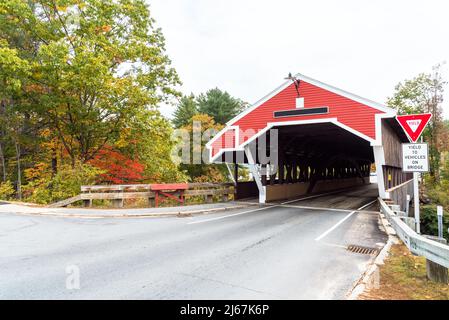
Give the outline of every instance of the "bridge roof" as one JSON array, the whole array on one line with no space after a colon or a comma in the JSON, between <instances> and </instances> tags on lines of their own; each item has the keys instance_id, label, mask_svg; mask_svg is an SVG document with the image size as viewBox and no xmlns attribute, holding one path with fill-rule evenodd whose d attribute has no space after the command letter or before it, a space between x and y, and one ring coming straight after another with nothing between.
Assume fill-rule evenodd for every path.
<instances>
[{"instance_id":1,"label":"bridge roof","mask_svg":"<svg viewBox=\"0 0 449 320\"><path fill-rule=\"evenodd\" d=\"M231 120L225 126L206 146L208 148L211 161L215 160L226 151L242 151L244 146L273 127L319 123L332 123L375 145L381 144L380 129L381 118L393 118L396 114L395 110L376 102L369 100L306 76L301 74L296 74L295 78L299 80L299 98L294 84L290 79Z\"/></svg>"}]
</instances>

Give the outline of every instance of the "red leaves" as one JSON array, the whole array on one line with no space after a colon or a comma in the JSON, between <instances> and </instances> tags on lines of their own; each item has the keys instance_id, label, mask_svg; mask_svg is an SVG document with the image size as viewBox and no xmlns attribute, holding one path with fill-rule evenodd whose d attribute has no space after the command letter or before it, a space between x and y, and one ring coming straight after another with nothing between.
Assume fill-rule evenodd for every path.
<instances>
[{"instance_id":1,"label":"red leaves","mask_svg":"<svg viewBox=\"0 0 449 320\"><path fill-rule=\"evenodd\" d=\"M107 172L100 175L101 179L101 182L116 184L133 183L141 182L143 179L144 165L135 160L131 159L109 146L107 146L101 149L93 160L89 161L90 164Z\"/></svg>"}]
</instances>

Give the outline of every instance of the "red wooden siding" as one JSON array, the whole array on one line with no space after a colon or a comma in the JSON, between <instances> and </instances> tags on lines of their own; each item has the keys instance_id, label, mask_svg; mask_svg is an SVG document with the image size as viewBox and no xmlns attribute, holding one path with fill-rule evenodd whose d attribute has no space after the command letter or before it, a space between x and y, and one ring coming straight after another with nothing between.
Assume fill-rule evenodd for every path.
<instances>
[{"instance_id":1,"label":"red wooden siding","mask_svg":"<svg viewBox=\"0 0 449 320\"><path fill-rule=\"evenodd\" d=\"M231 128L230 128L224 132L219 138L212 143L213 156L214 155L218 153L220 149L227 148L235 148L235 130Z\"/></svg>"},{"instance_id":2,"label":"red wooden siding","mask_svg":"<svg viewBox=\"0 0 449 320\"><path fill-rule=\"evenodd\" d=\"M301 80L299 90L300 96L304 98L304 107L308 108L325 106L329 107L329 113L325 114L274 118L273 113L276 111L295 109L297 93L293 84L277 94L240 119L229 125L234 125L239 126L241 133L251 128L255 133L265 128L269 122L279 122L331 118L336 118L339 122L375 140L375 114L383 112L348 98L311 84ZM212 145L212 156L216 155L220 149L225 147L230 148L234 147L233 143L226 143L220 136ZM240 133L239 144L241 144L250 138L251 135L243 135Z\"/></svg>"}]
</instances>

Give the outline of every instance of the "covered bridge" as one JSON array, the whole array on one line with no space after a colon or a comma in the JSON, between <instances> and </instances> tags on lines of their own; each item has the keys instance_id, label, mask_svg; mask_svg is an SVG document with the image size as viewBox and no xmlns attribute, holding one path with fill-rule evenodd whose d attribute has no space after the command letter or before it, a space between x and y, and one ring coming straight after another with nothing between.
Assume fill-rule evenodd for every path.
<instances>
[{"instance_id":1,"label":"covered bridge","mask_svg":"<svg viewBox=\"0 0 449 320\"><path fill-rule=\"evenodd\" d=\"M328 191L368 183L371 165L375 164L377 176L379 195L385 199L389 196L388 192L411 178L408 174L402 172L401 143L409 141L395 119L396 111L383 105L337 88L300 74L287 78L283 84L228 122L224 128L206 144L211 162L222 162L238 164L249 164L254 181L246 182L238 182L238 165L235 166L236 199L258 195L260 203L296 197L309 193Z\"/></svg>"}]
</instances>

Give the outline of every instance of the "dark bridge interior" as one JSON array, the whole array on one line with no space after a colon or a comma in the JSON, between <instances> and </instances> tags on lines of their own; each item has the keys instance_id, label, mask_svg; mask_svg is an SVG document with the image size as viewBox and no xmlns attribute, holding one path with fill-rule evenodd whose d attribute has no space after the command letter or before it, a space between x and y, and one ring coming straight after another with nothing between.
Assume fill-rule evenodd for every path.
<instances>
[{"instance_id":1,"label":"dark bridge interior","mask_svg":"<svg viewBox=\"0 0 449 320\"><path fill-rule=\"evenodd\" d=\"M258 164L262 164L262 184L267 185L301 182L310 182L310 190L312 190L316 181L321 180L350 178L357 177L364 179L369 176L370 167L374 160L373 151L369 142L332 123L320 123L314 124L283 126L272 128L278 130L278 148L270 151L270 132L265 135L267 149L266 155L278 153L278 164L276 169L272 165L267 172L263 157L264 148L258 151L255 160ZM257 149L262 147L261 139L257 139ZM238 154L247 164L247 159L242 153ZM222 160L226 162L233 162L223 156Z\"/></svg>"},{"instance_id":2,"label":"dark bridge interior","mask_svg":"<svg viewBox=\"0 0 449 320\"><path fill-rule=\"evenodd\" d=\"M370 166L374 160L372 148L369 142L331 123L322 123L320 124L313 124L289 126L284 126L273 129L278 129L278 151L279 167L276 174L268 177L268 183L285 183L311 181L352 177L364 177L369 176Z\"/></svg>"},{"instance_id":3,"label":"dark bridge interior","mask_svg":"<svg viewBox=\"0 0 449 320\"><path fill-rule=\"evenodd\" d=\"M331 123L323 123L294 126L283 126L278 128L279 154L279 158L283 155L286 162L303 161L312 164L328 165L336 162L356 162L360 164L374 162L373 152L369 142Z\"/></svg>"}]
</instances>

